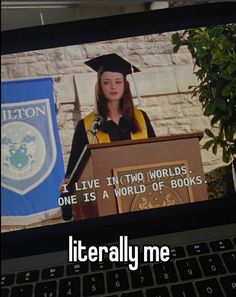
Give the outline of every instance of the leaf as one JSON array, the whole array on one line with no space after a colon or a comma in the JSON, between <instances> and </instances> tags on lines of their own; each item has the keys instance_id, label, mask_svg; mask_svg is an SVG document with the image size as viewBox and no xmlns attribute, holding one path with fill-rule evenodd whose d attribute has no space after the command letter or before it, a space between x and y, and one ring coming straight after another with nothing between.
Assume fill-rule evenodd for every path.
<instances>
[{"instance_id":1,"label":"leaf","mask_svg":"<svg viewBox=\"0 0 236 297\"><path fill-rule=\"evenodd\" d=\"M173 53L177 53L180 47L180 44L178 44L174 46L173 49Z\"/></svg>"},{"instance_id":2,"label":"leaf","mask_svg":"<svg viewBox=\"0 0 236 297\"><path fill-rule=\"evenodd\" d=\"M227 84L223 89L222 94L225 98L226 97L230 96L233 90L234 86L231 84Z\"/></svg>"},{"instance_id":3,"label":"leaf","mask_svg":"<svg viewBox=\"0 0 236 297\"><path fill-rule=\"evenodd\" d=\"M236 71L236 63L234 62L230 64L229 65L227 68L227 72L228 70L229 74L234 74L232 73Z\"/></svg>"},{"instance_id":4,"label":"leaf","mask_svg":"<svg viewBox=\"0 0 236 297\"><path fill-rule=\"evenodd\" d=\"M236 122L233 122L231 126L232 138L233 138L236 133Z\"/></svg>"},{"instance_id":5,"label":"leaf","mask_svg":"<svg viewBox=\"0 0 236 297\"><path fill-rule=\"evenodd\" d=\"M222 148L223 147L227 146L227 142L221 139L219 140L219 144Z\"/></svg>"},{"instance_id":6,"label":"leaf","mask_svg":"<svg viewBox=\"0 0 236 297\"><path fill-rule=\"evenodd\" d=\"M216 106L220 109L224 111L228 110L227 109L227 106L225 101L223 99L219 99L219 97L216 101Z\"/></svg>"},{"instance_id":7,"label":"leaf","mask_svg":"<svg viewBox=\"0 0 236 297\"><path fill-rule=\"evenodd\" d=\"M212 151L216 156L217 152L217 145L215 143L212 148Z\"/></svg>"},{"instance_id":8,"label":"leaf","mask_svg":"<svg viewBox=\"0 0 236 297\"><path fill-rule=\"evenodd\" d=\"M231 74L228 74L230 73L226 70L228 69L224 70L221 70L220 75L220 76L226 80L228 80L230 82L233 78Z\"/></svg>"},{"instance_id":9,"label":"leaf","mask_svg":"<svg viewBox=\"0 0 236 297\"><path fill-rule=\"evenodd\" d=\"M224 147L223 150L223 160L225 163L229 163L230 159L231 161L231 156L229 152L230 151L227 151Z\"/></svg>"},{"instance_id":10,"label":"leaf","mask_svg":"<svg viewBox=\"0 0 236 297\"><path fill-rule=\"evenodd\" d=\"M213 52L211 61L210 62L211 64L216 65L220 65L223 61L223 59L222 52L218 51L214 52Z\"/></svg>"},{"instance_id":11,"label":"leaf","mask_svg":"<svg viewBox=\"0 0 236 297\"><path fill-rule=\"evenodd\" d=\"M219 121L219 117L214 116L211 120L211 126L213 126Z\"/></svg>"},{"instance_id":12,"label":"leaf","mask_svg":"<svg viewBox=\"0 0 236 297\"><path fill-rule=\"evenodd\" d=\"M211 91L214 99L216 96L216 88L211 88Z\"/></svg>"},{"instance_id":13,"label":"leaf","mask_svg":"<svg viewBox=\"0 0 236 297\"><path fill-rule=\"evenodd\" d=\"M207 103L205 108L204 115L209 116L213 114L215 110L216 106L216 102L217 101L213 100L211 101L208 103Z\"/></svg>"},{"instance_id":14,"label":"leaf","mask_svg":"<svg viewBox=\"0 0 236 297\"><path fill-rule=\"evenodd\" d=\"M177 33L175 33L171 36L172 40L172 43L175 44L179 43L181 40L180 35L177 31Z\"/></svg>"},{"instance_id":15,"label":"leaf","mask_svg":"<svg viewBox=\"0 0 236 297\"><path fill-rule=\"evenodd\" d=\"M210 140L206 142L203 146L204 149L209 150L209 149L214 142L214 140Z\"/></svg>"},{"instance_id":16,"label":"leaf","mask_svg":"<svg viewBox=\"0 0 236 297\"><path fill-rule=\"evenodd\" d=\"M208 129L205 129L204 132L208 137L214 138L214 134Z\"/></svg>"},{"instance_id":17,"label":"leaf","mask_svg":"<svg viewBox=\"0 0 236 297\"><path fill-rule=\"evenodd\" d=\"M234 133L234 127L229 125L227 122L224 126L225 139L229 142L232 142L233 141Z\"/></svg>"}]
</instances>

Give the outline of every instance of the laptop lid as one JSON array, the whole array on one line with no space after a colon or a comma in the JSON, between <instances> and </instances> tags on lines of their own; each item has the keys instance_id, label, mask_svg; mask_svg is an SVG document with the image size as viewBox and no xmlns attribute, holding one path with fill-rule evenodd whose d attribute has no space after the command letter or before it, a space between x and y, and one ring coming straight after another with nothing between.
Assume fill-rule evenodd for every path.
<instances>
[{"instance_id":1,"label":"laptop lid","mask_svg":"<svg viewBox=\"0 0 236 297\"><path fill-rule=\"evenodd\" d=\"M233 23L236 21L233 12L236 5L227 3L212 4L161 10L66 23L2 32L3 45L2 52L4 79L25 79L25 74L12 77L8 75L15 65L7 64L6 60L15 57L19 64L20 56L27 60L35 54L39 56L43 51L49 61L56 54L57 69L48 70L47 76L53 76L55 85L57 80L61 81L60 91L67 87L66 80L69 74L73 76L72 80L76 91L80 91L80 99L77 103L83 103L84 94L81 90L81 72L87 74L86 79L92 74L82 65L86 57L92 57L103 54L104 48L107 53L116 52L122 53L143 67L146 78L144 86L140 86L141 91L146 97L142 109L149 111L151 120L159 119L166 123L162 131L157 128L157 136L171 136L171 122L160 113L158 117L158 109L153 108L151 102L157 98L162 102L168 99L171 104L175 104L176 97L185 96L183 100L190 101L191 96L187 99L188 92L185 86L178 85L179 89L173 92L171 83L157 75L165 86L149 86L150 81L146 79L156 75L157 71L165 76L167 67L170 74L175 67L174 77L177 73L175 65L192 69L187 75L193 76L193 65L190 54L186 48L182 49L183 55L173 53L174 45L170 37L177 31L181 33L185 29L200 27L209 27ZM68 249L68 235L76 235L88 243L95 243L116 241L119 235L127 235L131 238L144 237L149 235L173 232L235 222L235 200L232 193L217 199L200 201L150 209L134 212L129 212L79 220L65 223L59 220L56 224L49 224L53 221L30 226L17 226L14 232L12 226L6 232L2 232L3 258L9 258ZM175 130L176 134L199 131L197 126L190 131L180 131L184 127L183 118L179 119L174 115L175 125L181 129ZM201 149L204 173L222 163L218 160L213 166L206 166L207 162ZM62 63L69 57L80 71L74 73L74 68L70 61L72 69L62 69L69 66ZM196 109L194 105L191 120L186 116L187 122L187 127L193 127L192 122ZM84 103L84 114L92 109L90 105L88 111ZM65 106L71 103L65 101L60 104ZM71 146L68 143L64 144L61 138L62 146ZM157 53L157 60L151 58ZM56 53L49 50L57 49ZM202 180L205 180L205 176L201 176ZM41 73L39 77L46 76ZM153 91L158 92L153 96ZM30 78L37 76L33 74ZM82 82L86 81L82 77ZM3 227L1 231L6 231ZM31 63L29 59L27 63Z\"/></svg>"}]
</instances>

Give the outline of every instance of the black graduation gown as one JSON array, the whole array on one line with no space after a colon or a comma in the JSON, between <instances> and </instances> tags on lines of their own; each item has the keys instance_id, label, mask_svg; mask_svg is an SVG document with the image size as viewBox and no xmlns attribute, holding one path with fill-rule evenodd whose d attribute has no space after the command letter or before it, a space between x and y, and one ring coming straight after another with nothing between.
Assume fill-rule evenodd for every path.
<instances>
[{"instance_id":1,"label":"black graduation gown","mask_svg":"<svg viewBox=\"0 0 236 297\"><path fill-rule=\"evenodd\" d=\"M85 145L88 144L88 141L86 133L84 124L84 120L80 120L77 125L73 138L69 160L65 177L68 178L72 172L83 150ZM111 141L126 140L127 140L131 139L131 135L130 131L127 127L127 123L125 118L121 117L118 125L111 120L108 120L106 124L106 130L108 133ZM155 137L155 133L152 126L150 121L147 115L144 111L142 111L146 124L148 137Z\"/></svg>"}]
</instances>

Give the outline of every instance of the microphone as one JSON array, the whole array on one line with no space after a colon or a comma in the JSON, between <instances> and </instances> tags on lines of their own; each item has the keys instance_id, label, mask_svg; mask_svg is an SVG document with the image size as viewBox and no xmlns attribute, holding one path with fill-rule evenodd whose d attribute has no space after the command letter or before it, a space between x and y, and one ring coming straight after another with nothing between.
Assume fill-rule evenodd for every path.
<instances>
[{"instance_id":1,"label":"microphone","mask_svg":"<svg viewBox=\"0 0 236 297\"><path fill-rule=\"evenodd\" d=\"M103 117L100 115L96 115L95 120L93 122L91 130L92 134L92 136L91 141L93 145L94 143L94 135L95 137L103 121Z\"/></svg>"},{"instance_id":2,"label":"microphone","mask_svg":"<svg viewBox=\"0 0 236 297\"><path fill-rule=\"evenodd\" d=\"M103 120L102 116L98 115L97 115L94 121L93 120L92 128L91 130L93 135L96 135L97 131L98 133L99 128L101 125L103 121Z\"/></svg>"}]
</instances>

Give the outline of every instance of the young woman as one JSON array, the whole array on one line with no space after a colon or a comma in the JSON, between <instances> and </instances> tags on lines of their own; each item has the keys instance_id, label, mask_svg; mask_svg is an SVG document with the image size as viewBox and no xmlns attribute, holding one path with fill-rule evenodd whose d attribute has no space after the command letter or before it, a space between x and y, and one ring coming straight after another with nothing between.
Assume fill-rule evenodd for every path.
<instances>
[{"instance_id":1,"label":"young woman","mask_svg":"<svg viewBox=\"0 0 236 297\"><path fill-rule=\"evenodd\" d=\"M134 139L141 139L156 136L148 117L144 111L134 108L129 82L127 81L126 76L131 73L131 64L126 61L116 54L107 54L88 61L85 63L98 73L98 77L95 89L96 99L96 110L85 117L85 118L79 121L75 131L72 143L71 152L65 178L69 178L80 156L85 145L89 143L108 143L112 141ZM134 71L139 71L135 66Z\"/></svg>"},{"instance_id":2,"label":"young woman","mask_svg":"<svg viewBox=\"0 0 236 297\"><path fill-rule=\"evenodd\" d=\"M75 131L72 143L71 152L66 173L66 179L70 176L79 157L82 152L85 145L89 143L105 143L118 140L139 139L156 136L148 117L144 111L134 108L133 101L128 80L126 78L127 74L131 74L131 64L126 61L116 54L110 54L97 57L97 58L87 61L86 64L96 71L97 71L98 75L97 83L95 88L96 100L96 111L91 113L83 119L79 121ZM139 71L135 66L134 70L135 72ZM97 132L92 131L94 126Z\"/></svg>"}]
</instances>

